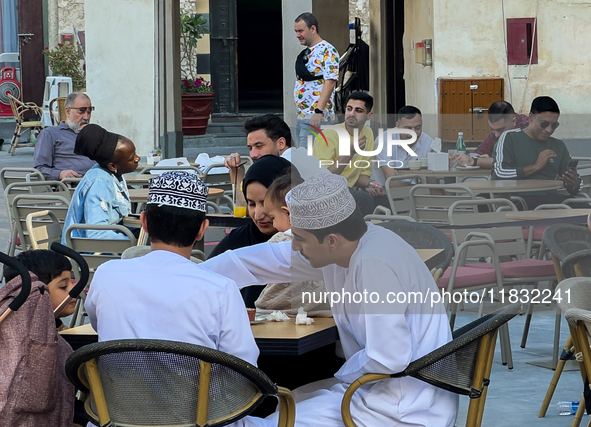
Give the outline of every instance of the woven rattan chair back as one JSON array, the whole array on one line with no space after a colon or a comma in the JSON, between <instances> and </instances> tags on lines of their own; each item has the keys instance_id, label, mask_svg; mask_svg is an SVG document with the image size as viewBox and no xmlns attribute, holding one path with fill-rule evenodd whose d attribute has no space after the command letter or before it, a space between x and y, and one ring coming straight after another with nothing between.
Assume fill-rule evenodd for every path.
<instances>
[{"instance_id":1,"label":"woven rattan chair back","mask_svg":"<svg viewBox=\"0 0 591 427\"><path fill-rule=\"evenodd\" d=\"M66 364L66 372L71 382L81 390L91 392L85 404L85 409L97 425L122 426L221 426L237 420L247 415L259 405L265 397L281 395L282 391L259 369L245 361L223 352L197 345L173 341L133 339L101 342L83 347L72 354Z\"/></svg>"}]
</instances>

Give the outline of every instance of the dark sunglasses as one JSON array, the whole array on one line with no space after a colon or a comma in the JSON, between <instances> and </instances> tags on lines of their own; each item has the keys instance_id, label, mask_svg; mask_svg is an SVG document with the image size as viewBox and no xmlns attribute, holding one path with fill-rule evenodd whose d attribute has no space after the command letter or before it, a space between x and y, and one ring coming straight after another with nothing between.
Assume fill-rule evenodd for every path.
<instances>
[{"instance_id":1,"label":"dark sunglasses","mask_svg":"<svg viewBox=\"0 0 591 427\"><path fill-rule=\"evenodd\" d=\"M307 63L309 60L308 54L309 56L311 53L311 49L307 48L303 53L303 57L304 63Z\"/></svg>"},{"instance_id":2,"label":"dark sunglasses","mask_svg":"<svg viewBox=\"0 0 591 427\"><path fill-rule=\"evenodd\" d=\"M81 114L84 114L88 111L90 113L95 110L95 107L93 106L89 106L91 107L68 107L68 108L76 110Z\"/></svg>"},{"instance_id":3,"label":"dark sunglasses","mask_svg":"<svg viewBox=\"0 0 591 427\"><path fill-rule=\"evenodd\" d=\"M540 127L543 129L548 128L546 127L551 126L552 130L556 130L560 125L560 123L558 122L552 122L544 120L540 121Z\"/></svg>"}]
</instances>

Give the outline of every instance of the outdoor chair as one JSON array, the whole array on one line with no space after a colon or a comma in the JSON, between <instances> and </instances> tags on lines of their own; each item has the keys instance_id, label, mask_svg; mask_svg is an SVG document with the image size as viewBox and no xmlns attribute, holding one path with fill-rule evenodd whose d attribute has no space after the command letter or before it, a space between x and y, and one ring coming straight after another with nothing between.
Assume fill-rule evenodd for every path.
<instances>
[{"instance_id":1,"label":"outdoor chair","mask_svg":"<svg viewBox=\"0 0 591 427\"><path fill-rule=\"evenodd\" d=\"M149 339L128 339L94 343L78 349L68 358L65 369L69 380L80 390L88 394L85 403L85 411L97 426L194 426L209 427L222 426L238 420L249 414L268 396L276 396L279 400L279 427L293 426L295 419L295 403L289 390L275 385L260 369L243 360L224 352L198 345L180 342Z\"/></svg>"},{"instance_id":2,"label":"outdoor chair","mask_svg":"<svg viewBox=\"0 0 591 427\"><path fill-rule=\"evenodd\" d=\"M431 272L436 281L450 264L454 253L453 247L448 237L441 231L427 224L418 223L405 220L401 221L389 221L385 221L377 224L394 232L415 249L442 249L445 254L445 259L438 265L433 268ZM380 215L380 220L384 217L389 217Z\"/></svg>"},{"instance_id":3,"label":"outdoor chair","mask_svg":"<svg viewBox=\"0 0 591 427\"><path fill-rule=\"evenodd\" d=\"M110 260L120 259L123 252L128 248L136 245L137 241L133 234L128 228L120 225L71 224L66 231L66 240L67 246L75 251L80 253L87 263L89 268L90 283L95 271L100 265ZM75 237L71 235L73 230L110 230L117 231L126 235L128 239L98 239ZM83 306L85 298L85 293L82 293L77 302L76 308L71 320L70 327L81 326L84 322L85 312ZM74 274L77 281L80 277L80 273L78 269L74 269Z\"/></svg>"},{"instance_id":4,"label":"outdoor chair","mask_svg":"<svg viewBox=\"0 0 591 427\"><path fill-rule=\"evenodd\" d=\"M376 224L386 221L404 221L417 223L415 219L409 216L401 215L379 214L372 214L370 215L366 215L364 218L365 221L371 221Z\"/></svg>"},{"instance_id":5,"label":"outdoor chair","mask_svg":"<svg viewBox=\"0 0 591 427\"><path fill-rule=\"evenodd\" d=\"M400 215L411 216L412 210L412 206L410 198L410 191L413 185L409 185L398 187L390 187L391 182L413 179L417 183L423 183L423 178L419 175L411 174L409 175L402 175L389 177L386 181L384 187L384 192L386 193L391 211L394 215Z\"/></svg>"},{"instance_id":6,"label":"outdoor chair","mask_svg":"<svg viewBox=\"0 0 591 427\"><path fill-rule=\"evenodd\" d=\"M454 332L452 341L424 356L410 363L403 372L392 374L365 374L352 383L347 390L342 401L341 412L345 427L356 427L350 412L350 405L353 395L357 389L365 384L380 380L410 376L451 392L471 397L465 426L470 427L477 427L481 425L487 391L489 384L496 340L498 329L518 314L521 308L520 304L511 304L478 319Z\"/></svg>"},{"instance_id":7,"label":"outdoor chair","mask_svg":"<svg viewBox=\"0 0 591 427\"><path fill-rule=\"evenodd\" d=\"M26 223L28 215L34 213L41 211L51 210L58 222L64 223L70 203L70 198L58 193L44 193L42 194L17 194L12 201L11 208L11 216L13 231L9 251L9 255L13 256L17 248L21 251L25 251L33 246L28 232Z\"/></svg>"},{"instance_id":8,"label":"outdoor chair","mask_svg":"<svg viewBox=\"0 0 591 427\"><path fill-rule=\"evenodd\" d=\"M457 251L458 245L462 242L472 233L484 233L491 237L494 242L497 256L505 262L498 262L502 274L504 287L511 287L527 285L533 285L533 290L537 289L539 282L549 282L551 290L555 288L556 274L552 261L527 258L527 250L522 232L522 228L517 226L511 227L505 216L507 211L517 211L516 206L510 201L506 199L485 199L470 201L460 201L453 204L449 211L449 221L451 225L466 226L474 225L474 227L452 229L452 238ZM466 255L476 260L488 254L480 252L478 246L469 249ZM489 270L494 267L492 263L475 262L468 264L468 267ZM523 336L527 337L534 304L529 304L526 325ZM487 212L480 212L476 215L467 212L466 207L474 207L478 209L482 206L487 207ZM492 224L500 222L501 227L479 227L478 224Z\"/></svg>"},{"instance_id":9,"label":"outdoor chair","mask_svg":"<svg viewBox=\"0 0 591 427\"><path fill-rule=\"evenodd\" d=\"M40 132L43 128L41 120L43 113L42 109L33 102L24 103L14 97L10 94L7 94L11 105L12 110L16 123L12 140L10 145L9 152L11 155L15 155L16 148L23 147L30 147L35 145L33 143L21 144L19 142L20 138L25 131L29 130L31 135L35 132ZM31 112L35 116L35 120L27 120Z\"/></svg>"},{"instance_id":10,"label":"outdoor chair","mask_svg":"<svg viewBox=\"0 0 591 427\"><path fill-rule=\"evenodd\" d=\"M538 259L543 259L545 251L545 247L543 243L543 234L547 226L531 226L527 228L523 227L523 233L524 237L527 241L527 256L528 258L532 256L532 249L537 246L538 250ZM564 204L543 204L536 207L534 211L540 210L561 209L571 209L570 205Z\"/></svg>"},{"instance_id":11,"label":"outdoor chair","mask_svg":"<svg viewBox=\"0 0 591 427\"><path fill-rule=\"evenodd\" d=\"M62 231L62 226L55 214L49 210L44 210L28 214L26 218L26 228L32 248L33 250L42 249L48 250L52 243L61 241Z\"/></svg>"},{"instance_id":12,"label":"outdoor chair","mask_svg":"<svg viewBox=\"0 0 591 427\"><path fill-rule=\"evenodd\" d=\"M587 249L585 250L579 251L567 256L563 261L562 266L562 273L565 278L575 277L591 277L591 249Z\"/></svg>"},{"instance_id":13,"label":"outdoor chair","mask_svg":"<svg viewBox=\"0 0 591 427\"><path fill-rule=\"evenodd\" d=\"M556 224L548 227L544 233L544 243L551 253L554 265L559 282L556 293L560 288L565 278L573 272L578 273L574 266L578 263L581 270L587 266L589 261L585 259L587 251L591 248L591 233L587 227L565 224ZM541 419L546 413L555 389L567 361L572 359L574 354L573 343L573 337L569 335L559 357L555 353L553 363L555 370L538 415ZM561 314L557 312L555 329L560 328L560 322ZM559 338L555 334L554 348L559 348ZM563 312L570 307L561 306L559 302L558 306Z\"/></svg>"},{"instance_id":14,"label":"outdoor chair","mask_svg":"<svg viewBox=\"0 0 591 427\"><path fill-rule=\"evenodd\" d=\"M411 212L411 216L419 222L440 225L446 225L449 223L448 214L448 210L454 202L461 200L475 200L476 197L473 191L464 185L458 184L419 184L412 187L410 191ZM478 211L468 207L471 212L475 213ZM435 194L443 191L444 194Z\"/></svg>"},{"instance_id":15,"label":"outdoor chair","mask_svg":"<svg viewBox=\"0 0 591 427\"><path fill-rule=\"evenodd\" d=\"M0 172L0 182L2 186L3 192L9 186L7 185L17 182L25 182L44 181L44 176L38 170L33 168L29 168L5 167Z\"/></svg>"},{"instance_id":16,"label":"outdoor chair","mask_svg":"<svg viewBox=\"0 0 591 427\"><path fill-rule=\"evenodd\" d=\"M66 97L58 97L51 100L49 104L49 111L52 125L55 126L59 125L59 123L67 119L66 111L65 109ZM54 113L54 104L57 103L57 110L58 114L56 118Z\"/></svg>"}]
</instances>

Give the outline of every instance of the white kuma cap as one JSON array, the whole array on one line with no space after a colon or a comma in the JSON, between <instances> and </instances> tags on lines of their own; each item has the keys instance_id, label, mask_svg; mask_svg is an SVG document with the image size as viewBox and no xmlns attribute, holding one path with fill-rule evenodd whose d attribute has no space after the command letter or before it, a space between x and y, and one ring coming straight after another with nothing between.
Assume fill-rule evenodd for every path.
<instances>
[{"instance_id":1,"label":"white kuma cap","mask_svg":"<svg viewBox=\"0 0 591 427\"><path fill-rule=\"evenodd\" d=\"M347 180L343 176L332 174L319 174L310 178L303 183L293 188L286 196L286 202L290 212L290 219L292 227L300 228L306 230L324 229L335 225L346 219L355 211L356 203L348 188Z\"/></svg>"}]
</instances>

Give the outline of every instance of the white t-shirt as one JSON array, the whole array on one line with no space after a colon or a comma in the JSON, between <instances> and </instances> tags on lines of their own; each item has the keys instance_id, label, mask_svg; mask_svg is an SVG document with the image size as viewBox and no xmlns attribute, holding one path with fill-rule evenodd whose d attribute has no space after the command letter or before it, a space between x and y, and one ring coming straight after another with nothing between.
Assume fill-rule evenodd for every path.
<instances>
[{"instance_id":1,"label":"white t-shirt","mask_svg":"<svg viewBox=\"0 0 591 427\"><path fill-rule=\"evenodd\" d=\"M376 157L375 161L373 162L372 179L379 182L384 186L386 180L381 167L388 166L387 163L392 160L398 160L398 162L394 162L390 164L398 168L408 168L408 160L417 160L422 158L426 158L434 139L424 132L422 132L418 140L411 148L417 155L416 157L412 156L408 153L402 147L397 145L392 147L392 156L387 156L387 145L384 143L382 150ZM399 134L394 134L393 139L397 140L401 139ZM373 146L377 147L377 139ZM384 141L387 139L384 131ZM402 162L401 166L399 162Z\"/></svg>"}]
</instances>

